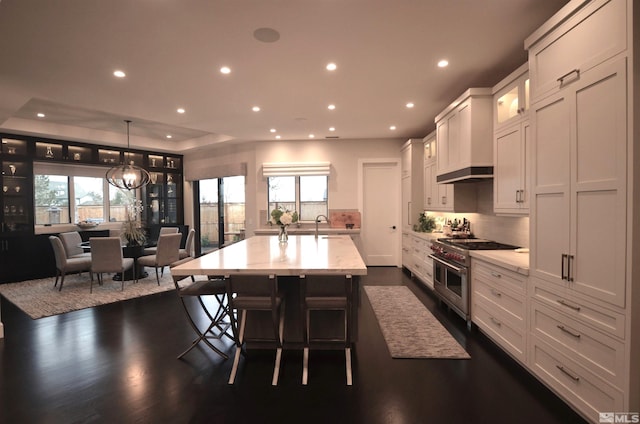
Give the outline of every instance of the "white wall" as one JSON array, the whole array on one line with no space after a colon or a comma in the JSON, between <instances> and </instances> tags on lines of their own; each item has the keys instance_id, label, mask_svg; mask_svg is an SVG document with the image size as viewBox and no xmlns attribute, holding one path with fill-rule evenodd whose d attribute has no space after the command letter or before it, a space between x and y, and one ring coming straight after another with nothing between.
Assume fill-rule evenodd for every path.
<instances>
[{"instance_id":1,"label":"white wall","mask_svg":"<svg viewBox=\"0 0 640 424\"><path fill-rule=\"evenodd\" d=\"M184 162L185 176L188 179L195 174L200 174L218 166L224 166L234 163L247 163L246 196L246 229L249 236L253 231L266 223L267 195L266 179L262 177L262 162L317 162L326 161L331 163L331 172L329 180L329 209L358 209L357 165L360 158L399 158L403 139L339 140L266 141L209 148L185 154ZM192 199L186 199L185 191L185 202L192 202ZM192 218L184 216L187 222Z\"/></svg>"}]
</instances>

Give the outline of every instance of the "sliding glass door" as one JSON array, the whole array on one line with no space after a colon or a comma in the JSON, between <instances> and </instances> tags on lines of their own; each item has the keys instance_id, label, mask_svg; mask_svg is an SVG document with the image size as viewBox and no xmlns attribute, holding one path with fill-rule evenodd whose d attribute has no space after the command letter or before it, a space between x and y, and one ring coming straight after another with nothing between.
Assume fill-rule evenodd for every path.
<instances>
[{"instance_id":1,"label":"sliding glass door","mask_svg":"<svg viewBox=\"0 0 640 424\"><path fill-rule=\"evenodd\" d=\"M196 197L197 201L198 220L200 239L200 253L204 254L244 238L245 218L245 176L233 176L231 177L217 178L198 181L197 188L198 192Z\"/></svg>"}]
</instances>

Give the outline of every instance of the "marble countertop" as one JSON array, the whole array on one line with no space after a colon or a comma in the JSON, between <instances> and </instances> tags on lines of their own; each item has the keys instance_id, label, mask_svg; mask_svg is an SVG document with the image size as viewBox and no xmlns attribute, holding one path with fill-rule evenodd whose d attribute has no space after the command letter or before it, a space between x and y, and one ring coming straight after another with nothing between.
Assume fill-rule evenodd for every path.
<instances>
[{"instance_id":1,"label":"marble countertop","mask_svg":"<svg viewBox=\"0 0 640 424\"><path fill-rule=\"evenodd\" d=\"M361 231L360 228L348 229L344 228L340 228L320 227L318 232L321 234L360 234ZM296 226L287 228L287 233L291 235L315 235L315 227L294 227ZM277 235L280 229L276 226L272 226L274 227L261 228L253 230L255 235Z\"/></svg>"},{"instance_id":2,"label":"marble countertop","mask_svg":"<svg viewBox=\"0 0 640 424\"><path fill-rule=\"evenodd\" d=\"M470 253L472 258L480 259L493 264L527 276L529 275L529 253L520 253L513 250L472 250Z\"/></svg>"},{"instance_id":3,"label":"marble countertop","mask_svg":"<svg viewBox=\"0 0 640 424\"><path fill-rule=\"evenodd\" d=\"M289 235L288 243L280 244L276 236L254 236L170 269L173 276L206 275L263 274L289 275L331 275L367 275L367 269L354 243L349 235L327 235L316 238L312 235Z\"/></svg>"}]
</instances>

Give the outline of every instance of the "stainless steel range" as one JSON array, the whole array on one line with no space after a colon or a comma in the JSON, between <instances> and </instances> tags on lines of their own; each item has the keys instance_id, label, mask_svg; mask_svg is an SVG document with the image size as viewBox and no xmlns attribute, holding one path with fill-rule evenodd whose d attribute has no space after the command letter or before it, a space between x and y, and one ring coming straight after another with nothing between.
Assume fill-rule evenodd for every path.
<instances>
[{"instance_id":1,"label":"stainless steel range","mask_svg":"<svg viewBox=\"0 0 640 424\"><path fill-rule=\"evenodd\" d=\"M432 252L430 256L433 260L433 272L435 293L457 313L469 322L470 318L469 295L469 283L471 279L471 259L470 250L511 250L519 247L488 240L473 238L462 239L454 238L441 238L432 242L431 248Z\"/></svg>"}]
</instances>

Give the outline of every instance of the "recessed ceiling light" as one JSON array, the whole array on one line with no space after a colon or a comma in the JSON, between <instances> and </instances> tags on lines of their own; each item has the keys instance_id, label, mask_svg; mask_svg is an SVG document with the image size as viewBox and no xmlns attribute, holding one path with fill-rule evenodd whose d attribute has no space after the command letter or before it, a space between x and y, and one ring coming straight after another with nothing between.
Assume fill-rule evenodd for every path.
<instances>
[{"instance_id":1,"label":"recessed ceiling light","mask_svg":"<svg viewBox=\"0 0 640 424\"><path fill-rule=\"evenodd\" d=\"M334 104L330 104L329 106L328 104L328 109L331 110L335 110L336 106Z\"/></svg>"},{"instance_id":2,"label":"recessed ceiling light","mask_svg":"<svg viewBox=\"0 0 640 424\"><path fill-rule=\"evenodd\" d=\"M228 74L232 71L231 70L229 67L225 66L224 66L220 68L220 72L224 74Z\"/></svg>"},{"instance_id":3,"label":"recessed ceiling light","mask_svg":"<svg viewBox=\"0 0 640 424\"><path fill-rule=\"evenodd\" d=\"M183 108L178 108L177 111L177 113L182 114L184 114L185 113L185 109Z\"/></svg>"},{"instance_id":4,"label":"recessed ceiling light","mask_svg":"<svg viewBox=\"0 0 640 424\"><path fill-rule=\"evenodd\" d=\"M280 135L276 135L275 137L276 139L280 139L282 137Z\"/></svg>"},{"instance_id":5,"label":"recessed ceiling light","mask_svg":"<svg viewBox=\"0 0 640 424\"><path fill-rule=\"evenodd\" d=\"M252 109L255 112L259 112L261 110L259 106L253 106Z\"/></svg>"},{"instance_id":6,"label":"recessed ceiling light","mask_svg":"<svg viewBox=\"0 0 640 424\"><path fill-rule=\"evenodd\" d=\"M43 113L37 113L36 117L37 116L39 118L44 118L45 116L45 114Z\"/></svg>"},{"instance_id":7,"label":"recessed ceiling light","mask_svg":"<svg viewBox=\"0 0 640 424\"><path fill-rule=\"evenodd\" d=\"M329 130L330 131L332 132L335 131L335 127L330 127Z\"/></svg>"},{"instance_id":8,"label":"recessed ceiling light","mask_svg":"<svg viewBox=\"0 0 640 424\"><path fill-rule=\"evenodd\" d=\"M437 64L438 67L442 68L447 67L449 63L448 60L444 59L441 59Z\"/></svg>"},{"instance_id":9,"label":"recessed ceiling light","mask_svg":"<svg viewBox=\"0 0 640 424\"><path fill-rule=\"evenodd\" d=\"M271 133L275 133L276 131L276 129L275 128L271 128L270 131Z\"/></svg>"},{"instance_id":10,"label":"recessed ceiling light","mask_svg":"<svg viewBox=\"0 0 640 424\"><path fill-rule=\"evenodd\" d=\"M308 137L312 139L316 136L313 134L309 134L309 136Z\"/></svg>"},{"instance_id":11,"label":"recessed ceiling light","mask_svg":"<svg viewBox=\"0 0 640 424\"><path fill-rule=\"evenodd\" d=\"M396 126L394 125L390 126L389 129L393 131L394 130L396 130Z\"/></svg>"},{"instance_id":12,"label":"recessed ceiling light","mask_svg":"<svg viewBox=\"0 0 640 424\"><path fill-rule=\"evenodd\" d=\"M172 135L168 134L166 136L167 139L171 139L172 137Z\"/></svg>"},{"instance_id":13,"label":"recessed ceiling light","mask_svg":"<svg viewBox=\"0 0 640 424\"><path fill-rule=\"evenodd\" d=\"M414 103L410 102L409 101L406 105L407 108L412 108L414 107Z\"/></svg>"},{"instance_id":14,"label":"recessed ceiling light","mask_svg":"<svg viewBox=\"0 0 640 424\"><path fill-rule=\"evenodd\" d=\"M333 71L337 69L337 65L334 63L332 62L326 65L326 69L330 71Z\"/></svg>"},{"instance_id":15,"label":"recessed ceiling light","mask_svg":"<svg viewBox=\"0 0 640 424\"><path fill-rule=\"evenodd\" d=\"M117 70L113 72L113 75L119 78L124 78L126 76L125 72L120 70Z\"/></svg>"}]
</instances>

